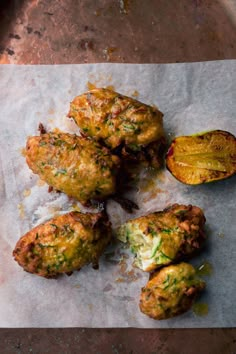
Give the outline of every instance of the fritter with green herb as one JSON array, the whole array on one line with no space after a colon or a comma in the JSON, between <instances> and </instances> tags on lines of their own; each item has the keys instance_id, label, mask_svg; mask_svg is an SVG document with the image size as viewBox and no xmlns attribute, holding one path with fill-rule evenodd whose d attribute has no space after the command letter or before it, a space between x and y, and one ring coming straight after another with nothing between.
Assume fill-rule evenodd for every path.
<instances>
[{"instance_id":1,"label":"fritter with green herb","mask_svg":"<svg viewBox=\"0 0 236 354\"><path fill-rule=\"evenodd\" d=\"M203 227L205 223L205 217L202 210L196 206L188 206L175 204L170 207L160 211L128 221L119 228L117 232L118 239L124 242L128 242L132 251L135 255L134 265L145 271L152 271L160 267L174 262L184 256L190 255L195 251L200 248L205 238Z\"/></svg>"},{"instance_id":2,"label":"fritter with green herb","mask_svg":"<svg viewBox=\"0 0 236 354\"><path fill-rule=\"evenodd\" d=\"M154 319L159 320L167 319L181 314L189 310L193 304L196 297L205 287L205 282L200 279L196 276L196 272L192 265L182 262L182 263L165 267L153 274L145 287L142 288L140 302L139 306L141 311L146 315Z\"/></svg>"},{"instance_id":3,"label":"fritter with green herb","mask_svg":"<svg viewBox=\"0 0 236 354\"><path fill-rule=\"evenodd\" d=\"M122 156L127 158L133 155L138 154L141 160L147 155L150 159L149 152L146 148L150 143L159 142L156 146L159 148L160 142L164 143L164 136L162 119L163 115L158 109L140 102L134 99L104 88L97 88L83 94L74 98L70 105L69 117L73 118L76 123L84 134L98 141L102 141L106 146L119 152Z\"/></svg>"},{"instance_id":4,"label":"fritter with green herb","mask_svg":"<svg viewBox=\"0 0 236 354\"><path fill-rule=\"evenodd\" d=\"M29 137L27 142L26 151L26 160L31 170L35 173L39 175L41 179L45 181L57 190L61 191L70 196L77 198L81 203L85 204L91 199L100 200L116 192L116 175L119 169L119 158L111 153L106 147L102 147L99 143L82 137L65 133L54 133L50 132L37 136Z\"/></svg>"},{"instance_id":5,"label":"fritter with green herb","mask_svg":"<svg viewBox=\"0 0 236 354\"><path fill-rule=\"evenodd\" d=\"M13 252L14 258L25 271L45 277L50 278L62 273L70 273L81 268L87 264L92 263L94 267L98 267L98 260L104 249L109 242L111 237L111 226L106 215L103 213L94 214L90 213L85 214L78 212L72 212L56 217L34 228L21 237L17 243Z\"/></svg>"}]
</instances>

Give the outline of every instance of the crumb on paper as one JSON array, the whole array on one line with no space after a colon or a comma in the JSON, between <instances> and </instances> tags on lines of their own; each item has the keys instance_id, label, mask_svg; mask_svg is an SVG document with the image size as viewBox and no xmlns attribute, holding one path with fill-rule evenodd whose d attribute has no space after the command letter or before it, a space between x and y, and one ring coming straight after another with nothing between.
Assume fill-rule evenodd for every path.
<instances>
[{"instance_id":1,"label":"crumb on paper","mask_svg":"<svg viewBox=\"0 0 236 354\"><path fill-rule=\"evenodd\" d=\"M88 306L89 310L93 310L93 304L89 303L91 304L88 304Z\"/></svg>"},{"instance_id":2,"label":"crumb on paper","mask_svg":"<svg viewBox=\"0 0 236 354\"><path fill-rule=\"evenodd\" d=\"M88 90L92 90L97 88L97 87L93 82L92 84L89 80L87 83L87 86Z\"/></svg>"},{"instance_id":3,"label":"crumb on paper","mask_svg":"<svg viewBox=\"0 0 236 354\"><path fill-rule=\"evenodd\" d=\"M129 260L129 255L127 254L121 254L122 258L120 260L118 265L119 265L118 273L120 276L115 279L115 282L118 283L122 282L129 283L137 281L142 276L137 272L139 271L132 268L130 270L128 269L129 267L127 263L128 258Z\"/></svg>"},{"instance_id":4,"label":"crumb on paper","mask_svg":"<svg viewBox=\"0 0 236 354\"><path fill-rule=\"evenodd\" d=\"M24 205L21 203L17 205L18 210L20 218L23 219L25 218L25 212Z\"/></svg>"},{"instance_id":5,"label":"crumb on paper","mask_svg":"<svg viewBox=\"0 0 236 354\"><path fill-rule=\"evenodd\" d=\"M31 193L31 189L25 189L23 192L23 196L26 197L28 197Z\"/></svg>"},{"instance_id":6,"label":"crumb on paper","mask_svg":"<svg viewBox=\"0 0 236 354\"><path fill-rule=\"evenodd\" d=\"M81 286L80 284L77 284L73 287L78 288L82 287Z\"/></svg>"},{"instance_id":7,"label":"crumb on paper","mask_svg":"<svg viewBox=\"0 0 236 354\"><path fill-rule=\"evenodd\" d=\"M120 277L118 278L116 278L115 281L116 282L118 283L125 282L125 279Z\"/></svg>"},{"instance_id":8,"label":"crumb on paper","mask_svg":"<svg viewBox=\"0 0 236 354\"><path fill-rule=\"evenodd\" d=\"M139 92L136 90L134 90L131 94L132 97L137 98L139 97Z\"/></svg>"}]
</instances>

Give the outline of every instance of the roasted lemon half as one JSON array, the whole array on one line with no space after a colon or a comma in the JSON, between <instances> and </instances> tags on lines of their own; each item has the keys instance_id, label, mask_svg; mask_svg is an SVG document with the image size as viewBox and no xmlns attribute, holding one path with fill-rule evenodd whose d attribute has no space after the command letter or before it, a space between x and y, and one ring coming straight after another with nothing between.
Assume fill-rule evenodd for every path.
<instances>
[{"instance_id":1,"label":"roasted lemon half","mask_svg":"<svg viewBox=\"0 0 236 354\"><path fill-rule=\"evenodd\" d=\"M175 178L186 184L193 185L205 183L224 179L236 174L236 138L229 132L218 130L216 130L200 134L189 136L181 136L174 139L166 155L166 166Z\"/></svg>"}]
</instances>

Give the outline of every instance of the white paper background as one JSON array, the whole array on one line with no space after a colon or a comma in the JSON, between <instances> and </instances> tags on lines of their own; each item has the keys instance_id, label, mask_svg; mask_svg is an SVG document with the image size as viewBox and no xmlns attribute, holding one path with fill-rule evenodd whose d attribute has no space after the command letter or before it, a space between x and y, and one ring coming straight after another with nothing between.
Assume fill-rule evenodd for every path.
<instances>
[{"instance_id":1,"label":"white paper background","mask_svg":"<svg viewBox=\"0 0 236 354\"><path fill-rule=\"evenodd\" d=\"M98 64L47 66L0 66L0 115L1 125L0 148L0 291L0 327L134 327L155 328L230 327L236 325L236 285L235 276L236 262L235 205L236 197L235 176L230 179L216 183L192 187L183 185L177 181L166 171L157 176L151 192L131 194L132 199L138 202L140 209L134 216L161 209L167 205L176 202L197 205L204 209L207 220L207 230L208 240L205 248L191 263L199 265L206 260L213 265L213 275L206 278L208 288L200 300L209 305L209 314L203 317L196 316L192 311L173 319L162 321L154 321L139 312L138 305L140 289L147 282L148 274L137 270L132 271L132 256L128 259L124 258L125 250L116 245L105 251L110 254L102 258L98 272L88 267L70 277L63 276L57 280L48 280L24 272L13 259L11 253L19 237L46 217L71 209L66 196L47 192L47 186L38 185L38 178L30 172L20 152L25 145L26 137L37 133L37 126L40 121L48 128L58 127L68 131L74 131L74 126L65 116L69 108L69 103L73 97L86 91L88 81L100 86L112 85L119 92L130 96L136 89L139 94L138 99L146 103L157 105L164 114L165 129L168 137L190 134L211 129L224 129L236 135L236 61L215 62L201 63L148 65L118 64ZM109 202L109 211L114 227L129 217L115 202Z\"/></svg>"}]
</instances>

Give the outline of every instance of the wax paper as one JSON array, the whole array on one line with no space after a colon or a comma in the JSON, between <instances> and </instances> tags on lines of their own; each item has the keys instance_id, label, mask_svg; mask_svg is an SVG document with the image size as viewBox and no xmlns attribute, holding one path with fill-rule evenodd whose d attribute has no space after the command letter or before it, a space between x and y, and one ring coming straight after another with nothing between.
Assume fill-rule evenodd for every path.
<instances>
[{"instance_id":1,"label":"wax paper","mask_svg":"<svg viewBox=\"0 0 236 354\"><path fill-rule=\"evenodd\" d=\"M71 99L87 90L92 84L98 87L110 87L125 95L132 96L148 104L157 106L164 114L164 127L169 143L174 136L185 135L216 129L226 130L236 135L236 61L219 61L213 62L151 65L115 64L95 64L48 66L0 66L0 105L1 109L0 168L0 327L131 327L156 328L233 327L236 323L236 283L235 279L236 259L235 211L236 197L235 177L220 182L196 186L189 186L179 183L165 168L153 176L144 171L135 188L126 195L138 204L140 209L131 215L125 212L118 204L111 200L108 203L108 212L114 229L126 220L162 209L173 203L193 204L203 208L207 221L206 227L207 241L202 251L190 261L197 267L207 262L212 266L212 274L203 277L207 284L206 290L198 301L208 308L208 313L201 317L191 310L185 314L169 320L155 321L141 313L138 306L140 290L147 282L149 275L132 267L133 256L120 242L114 243L107 248L100 262L100 270L94 270L88 266L70 276L63 275L57 279L46 279L25 272L13 259L12 252L18 239L31 228L49 218L71 210L78 209L85 211L77 202L69 200L63 193L48 192L48 186L29 170L24 157L24 148L27 136L38 134L37 128L40 121L49 129L57 128L69 132L78 132L77 126L66 117Z\"/></svg>"}]
</instances>

